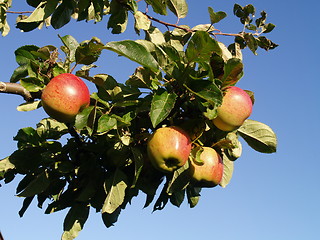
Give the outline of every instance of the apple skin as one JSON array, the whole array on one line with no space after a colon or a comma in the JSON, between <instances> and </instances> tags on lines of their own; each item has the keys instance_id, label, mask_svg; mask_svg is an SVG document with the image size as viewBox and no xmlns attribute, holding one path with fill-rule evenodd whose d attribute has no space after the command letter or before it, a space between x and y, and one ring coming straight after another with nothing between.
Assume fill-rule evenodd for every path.
<instances>
[{"instance_id":1,"label":"apple skin","mask_svg":"<svg viewBox=\"0 0 320 240\"><path fill-rule=\"evenodd\" d=\"M72 74L68 73L63 73L51 79L47 86L43 89L41 98L41 102L44 109L47 114L51 117L61 122L67 123L74 122L75 116L85 108L89 106L90 102L90 94L88 89L85 83L78 77Z\"/></svg>"},{"instance_id":2,"label":"apple skin","mask_svg":"<svg viewBox=\"0 0 320 240\"><path fill-rule=\"evenodd\" d=\"M247 118L251 115L252 111L252 105L253 107L252 101L249 95L245 91L238 87L232 86L227 88L226 87L226 92L223 98L222 105L217 108L217 117L213 121L214 125L218 128L223 131L232 131L236 129L242 125Z\"/></svg>"},{"instance_id":3,"label":"apple skin","mask_svg":"<svg viewBox=\"0 0 320 240\"><path fill-rule=\"evenodd\" d=\"M222 158L213 148L207 147L202 147L203 150L200 155L201 164L196 162L192 157L190 163L190 167L191 178L194 186L199 187L207 187L209 188L217 186L222 180L224 167ZM192 150L194 154L201 149L201 147L197 147Z\"/></svg>"},{"instance_id":4,"label":"apple skin","mask_svg":"<svg viewBox=\"0 0 320 240\"><path fill-rule=\"evenodd\" d=\"M147 146L147 153L151 163L157 169L163 172L172 172L182 166L187 162L189 155L191 151L191 141L189 136L184 130L180 128L175 126L165 127L157 129L151 136L148 141Z\"/></svg>"}]
</instances>

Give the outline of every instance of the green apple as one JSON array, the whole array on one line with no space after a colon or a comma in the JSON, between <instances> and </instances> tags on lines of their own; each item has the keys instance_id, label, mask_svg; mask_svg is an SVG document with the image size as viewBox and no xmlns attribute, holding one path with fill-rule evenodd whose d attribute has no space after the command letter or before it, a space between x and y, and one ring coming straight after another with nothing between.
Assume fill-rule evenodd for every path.
<instances>
[{"instance_id":1,"label":"green apple","mask_svg":"<svg viewBox=\"0 0 320 240\"><path fill-rule=\"evenodd\" d=\"M252 101L249 95L245 91L240 88L233 86L226 88L225 94L223 98L222 105L217 108L217 117L213 121L214 125L221 130L226 131L232 131L236 129L242 125L247 118L251 115L252 111Z\"/></svg>"},{"instance_id":2,"label":"green apple","mask_svg":"<svg viewBox=\"0 0 320 240\"><path fill-rule=\"evenodd\" d=\"M189 155L191 151L191 141L189 136L184 130L180 128L175 126L165 127L157 129L151 136L148 141L147 147L147 151L150 161L155 168L161 171L166 172L172 172L182 166L187 162Z\"/></svg>"},{"instance_id":3,"label":"green apple","mask_svg":"<svg viewBox=\"0 0 320 240\"><path fill-rule=\"evenodd\" d=\"M78 77L72 74L68 73L63 73L51 79L47 86L43 89L41 98L41 102L44 109L49 116L61 122L69 123L74 121L76 115L85 108L89 106L90 102L90 94L88 89L85 83Z\"/></svg>"},{"instance_id":4,"label":"green apple","mask_svg":"<svg viewBox=\"0 0 320 240\"><path fill-rule=\"evenodd\" d=\"M190 167L191 178L194 186L203 187L214 187L218 185L222 180L223 172L224 165L221 157L213 148L207 147L197 147L192 150L190 161Z\"/></svg>"}]
</instances>

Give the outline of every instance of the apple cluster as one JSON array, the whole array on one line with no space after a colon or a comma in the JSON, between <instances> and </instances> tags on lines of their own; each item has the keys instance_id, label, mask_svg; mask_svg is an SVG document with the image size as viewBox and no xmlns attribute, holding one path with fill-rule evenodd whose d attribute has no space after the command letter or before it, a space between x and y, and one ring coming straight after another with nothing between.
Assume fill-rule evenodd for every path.
<instances>
[{"instance_id":1,"label":"apple cluster","mask_svg":"<svg viewBox=\"0 0 320 240\"><path fill-rule=\"evenodd\" d=\"M188 170L190 179L194 186L199 187L215 187L221 182L224 170L224 166L222 158L219 152L222 149L217 149L207 146L200 146L192 142L189 133L180 127L173 126L159 128L155 131L148 140L147 149L148 157L153 166L158 170L167 173L173 172L187 163L189 164ZM213 120L213 124L219 129L226 132L233 131L242 125L247 118L251 115L252 109L252 100L246 91L234 86L230 86L225 89L225 93L222 104L217 110L217 117Z\"/></svg>"},{"instance_id":2,"label":"apple cluster","mask_svg":"<svg viewBox=\"0 0 320 240\"><path fill-rule=\"evenodd\" d=\"M189 176L194 186L199 187L215 187L221 182L224 170L224 164L220 153L222 149L215 149L210 146L200 146L192 141L187 129L176 126L170 126L157 129L149 138L147 144L147 157L153 167L161 172L168 173L173 172L188 163ZM69 73L63 73L53 78L43 90L41 100L43 108L49 116L61 122L68 123L74 122L76 115L90 105L90 93L85 83L78 77ZM217 109L217 117L213 120L213 124L219 129L226 132L233 131L242 125L247 118L251 115L252 109L252 101L247 92L238 87L230 86L224 89L224 95L222 103Z\"/></svg>"}]
</instances>

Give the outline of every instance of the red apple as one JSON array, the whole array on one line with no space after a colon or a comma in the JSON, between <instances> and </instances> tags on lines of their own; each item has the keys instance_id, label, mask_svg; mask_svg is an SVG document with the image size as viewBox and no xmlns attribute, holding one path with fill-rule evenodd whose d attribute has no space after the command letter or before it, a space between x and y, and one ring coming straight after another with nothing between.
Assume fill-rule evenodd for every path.
<instances>
[{"instance_id":1,"label":"red apple","mask_svg":"<svg viewBox=\"0 0 320 240\"><path fill-rule=\"evenodd\" d=\"M252 101L249 95L245 91L240 88L233 86L227 88L225 94L223 98L222 105L218 107L217 112L217 117L213 121L214 125L221 130L226 131L232 131L236 129L242 125L247 118L251 115L252 109Z\"/></svg>"},{"instance_id":2,"label":"red apple","mask_svg":"<svg viewBox=\"0 0 320 240\"><path fill-rule=\"evenodd\" d=\"M222 179L224 165L221 157L213 148L207 147L197 147L192 150L192 156L196 156L198 151L203 151L199 152L198 161L195 157L191 157L190 164L191 179L195 186L204 187L214 187L220 183Z\"/></svg>"},{"instance_id":3,"label":"red apple","mask_svg":"<svg viewBox=\"0 0 320 240\"><path fill-rule=\"evenodd\" d=\"M180 128L175 126L165 127L157 129L151 136L148 141L147 147L147 151L150 161L155 168L161 171L166 172L172 172L178 168L182 166L187 162L189 155L191 151L191 141L189 135L185 131Z\"/></svg>"},{"instance_id":4,"label":"red apple","mask_svg":"<svg viewBox=\"0 0 320 240\"><path fill-rule=\"evenodd\" d=\"M41 98L41 102L44 109L49 116L61 122L73 122L77 114L89 105L90 101L90 94L88 89L85 83L78 77L72 74L68 73L63 73L51 79L47 86L43 90Z\"/></svg>"}]
</instances>

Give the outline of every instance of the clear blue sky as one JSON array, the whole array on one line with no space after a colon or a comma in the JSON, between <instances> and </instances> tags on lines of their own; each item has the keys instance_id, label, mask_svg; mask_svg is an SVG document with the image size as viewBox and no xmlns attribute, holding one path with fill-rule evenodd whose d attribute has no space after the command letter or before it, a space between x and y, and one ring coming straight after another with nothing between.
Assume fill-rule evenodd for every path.
<instances>
[{"instance_id":1,"label":"clear blue sky","mask_svg":"<svg viewBox=\"0 0 320 240\"><path fill-rule=\"evenodd\" d=\"M189 209L185 202L180 209L169 205L164 210L153 213L151 208L143 209L144 199L143 194L135 199L120 216L119 220L114 227L108 229L104 227L99 214L92 211L89 219L77 240L94 239L129 239L149 240L178 239L191 240L195 239L228 240L319 240L320 212L320 161L318 152L320 131L319 68L319 27L316 19L320 5L318 0L294 1L251 1L237 0L240 5L254 4L258 12L265 10L268 14L268 21L277 25L276 29L268 36L281 46L267 53L260 49L256 57L248 51L244 51L245 75L238 86L255 91L256 101L251 119L263 122L271 126L278 135L278 152L270 155L257 153L244 144L243 156L237 160L232 181L225 189L217 188L204 190L197 208ZM6 240L19 240L23 238L37 240L59 240L62 232L62 224L66 211L47 215L33 203L23 218L19 218L18 213L23 200L15 196L15 183L0 187L0 228ZM98 24L70 24L58 31L51 29L36 30L30 33L21 33L12 26L12 31L8 36L0 39L0 81L8 81L13 71L17 66L14 59L14 50L22 45L31 44L42 46L49 44L60 45L57 34L63 35L70 34L77 38L79 42L97 35L103 42L137 37L132 35L131 31L124 35L114 36L106 29L106 21ZM36 111L24 113L16 112L16 106L23 102L21 97L0 94L1 118L0 158L4 158L16 149L16 144L12 139L18 129L30 126L34 127L39 120L46 116L41 109ZM195 25L209 22L207 11L208 6L227 12L230 17L215 27L227 32L237 32L242 30L237 18L232 16L233 1L218 0L214 1L207 0L195 1L189 0L190 14L181 24ZM134 70L135 65L116 57L110 52L105 52L98 64L100 68L94 71L108 73L123 82ZM13 10L24 10L23 1L14 1ZM229 41L227 37L219 37L220 42Z\"/></svg>"}]
</instances>

